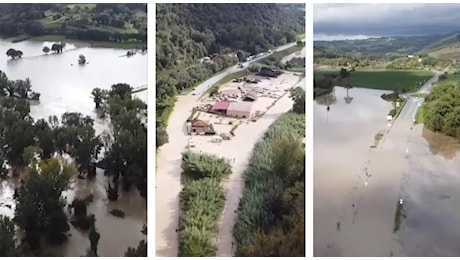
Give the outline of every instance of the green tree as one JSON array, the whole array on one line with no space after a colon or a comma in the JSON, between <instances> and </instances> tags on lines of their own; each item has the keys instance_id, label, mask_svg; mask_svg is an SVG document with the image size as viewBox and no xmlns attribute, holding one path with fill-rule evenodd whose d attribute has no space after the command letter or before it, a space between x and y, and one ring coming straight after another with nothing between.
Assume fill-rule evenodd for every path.
<instances>
[{"instance_id":1,"label":"green tree","mask_svg":"<svg viewBox=\"0 0 460 260\"><path fill-rule=\"evenodd\" d=\"M24 183L19 189L17 199L17 205L15 211L15 220L20 228L25 231L25 240L32 250L36 249L40 247L40 237L44 234L50 243L57 244L61 243L67 240L66 232L70 229L67 221L67 217L64 211L65 202L61 196L62 192L68 188L69 178L76 173L75 167L65 161L52 158L41 161L30 167L26 168L24 175Z\"/></svg>"},{"instance_id":2,"label":"green tree","mask_svg":"<svg viewBox=\"0 0 460 260\"><path fill-rule=\"evenodd\" d=\"M293 89L292 88L290 95L294 102L293 107L293 111L298 114L305 114L305 92L301 87L297 87Z\"/></svg>"}]
</instances>

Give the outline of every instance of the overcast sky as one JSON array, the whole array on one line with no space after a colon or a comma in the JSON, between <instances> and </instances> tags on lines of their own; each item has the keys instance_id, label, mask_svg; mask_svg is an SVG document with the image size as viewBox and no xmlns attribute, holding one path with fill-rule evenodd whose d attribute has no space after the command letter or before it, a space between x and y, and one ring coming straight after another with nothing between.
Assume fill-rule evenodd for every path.
<instances>
[{"instance_id":1,"label":"overcast sky","mask_svg":"<svg viewBox=\"0 0 460 260\"><path fill-rule=\"evenodd\" d=\"M383 36L414 35L425 35L441 33L449 33L455 31L460 31L460 4L314 4L314 36L315 40L327 40L348 38L353 39L367 37Z\"/></svg>"}]
</instances>

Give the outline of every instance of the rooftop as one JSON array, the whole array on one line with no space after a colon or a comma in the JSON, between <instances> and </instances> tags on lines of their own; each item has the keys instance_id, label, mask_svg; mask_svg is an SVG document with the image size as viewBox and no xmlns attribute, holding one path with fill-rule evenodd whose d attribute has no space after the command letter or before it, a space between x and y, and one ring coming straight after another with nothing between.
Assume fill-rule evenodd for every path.
<instances>
[{"instance_id":1,"label":"rooftop","mask_svg":"<svg viewBox=\"0 0 460 260\"><path fill-rule=\"evenodd\" d=\"M245 112L252 112L253 102L232 102L228 107L227 111L228 110L232 111Z\"/></svg>"},{"instance_id":2,"label":"rooftop","mask_svg":"<svg viewBox=\"0 0 460 260\"><path fill-rule=\"evenodd\" d=\"M227 101L219 101L214 104L212 109L215 110L227 110L231 102Z\"/></svg>"}]
</instances>

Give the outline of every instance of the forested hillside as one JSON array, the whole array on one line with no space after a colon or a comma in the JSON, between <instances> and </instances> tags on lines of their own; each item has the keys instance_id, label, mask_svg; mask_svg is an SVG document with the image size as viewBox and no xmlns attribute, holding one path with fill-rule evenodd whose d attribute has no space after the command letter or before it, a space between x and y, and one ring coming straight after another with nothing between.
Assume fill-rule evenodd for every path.
<instances>
[{"instance_id":1,"label":"forested hillside","mask_svg":"<svg viewBox=\"0 0 460 260\"><path fill-rule=\"evenodd\" d=\"M295 41L297 34L304 32L305 24L305 12L299 9L283 8L275 4L156 4L156 20L157 24L156 39L156 52L157 80L156 84L157 96L157 146L161 146L167 139L164 127L175 100L174 98L178 92L194 86L217 72L222 70L231 65L236 64L238 60L235 56L236 51L240 50L253 54L266 51L275 46ZM200 63L200 59L207 56L211 57L213 62L208 64Z\"/></svg>"},{"instance_id":2,"label":"forested hillside","mask_svg":"<svg viewBox=\"0 0 460 260\"><path fill-rule=\"evenodd\" d=\"M9 37L21 36L22 39L32 36L55 35L81 40L122 42L133 41L146 42L147 36L147 4L56 4L52 3L46 4L27 4L0 4L0 36Z\"/></svg>"}]
</instances>

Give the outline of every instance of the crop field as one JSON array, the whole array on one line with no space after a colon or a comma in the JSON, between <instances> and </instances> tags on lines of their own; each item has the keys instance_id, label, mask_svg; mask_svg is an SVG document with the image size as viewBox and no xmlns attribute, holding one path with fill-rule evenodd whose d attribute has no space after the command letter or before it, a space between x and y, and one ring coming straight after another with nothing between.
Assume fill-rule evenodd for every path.
<instances>
[{"instance_id":1,"label":"crop field","mask_svg":"<svg viewBox=\"0 0 460 260\"><path fill-rule=\"evenodd\" d=\"M408 91L413 91L430 79L434 74L430 71L424 71L420 70L416 71L390 70L371 70L367 71L354 71L346 78L339 80L339 83L344 85L347 83L351 83L355 87L369 88L374 89ZM325 75L333 73L338 74L338 72L326 71L315 71L315 77L319 78Z\"/></svg>"}]
</instances>

